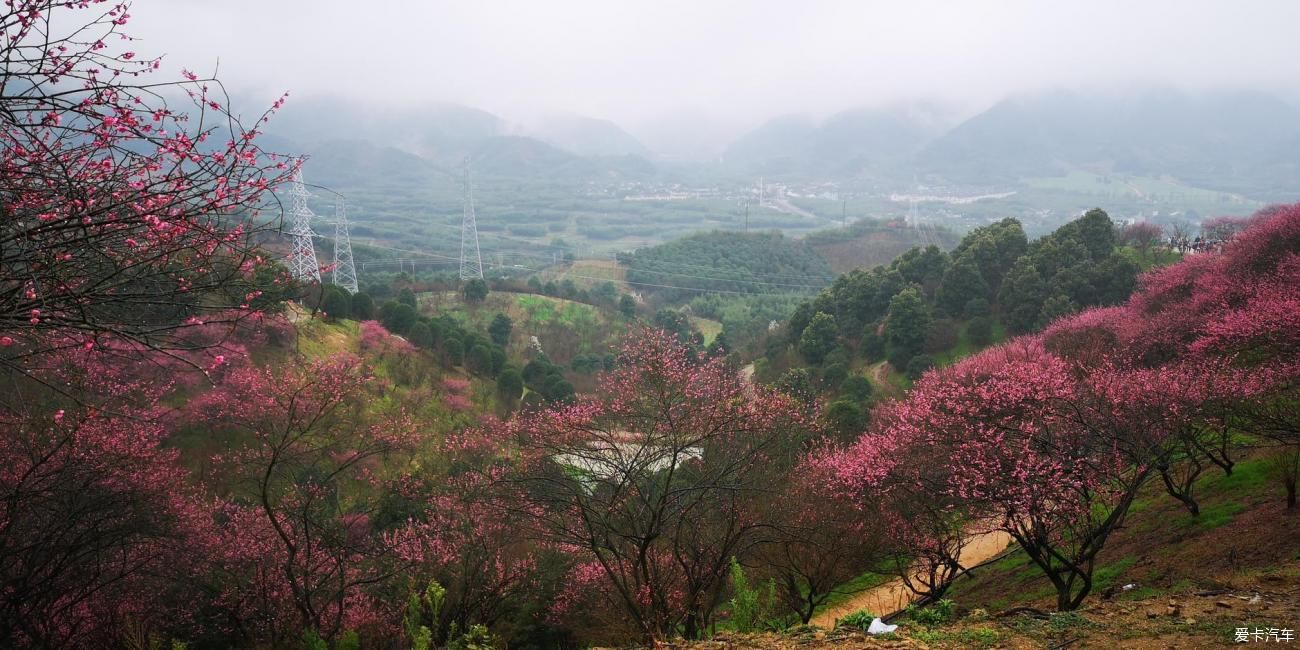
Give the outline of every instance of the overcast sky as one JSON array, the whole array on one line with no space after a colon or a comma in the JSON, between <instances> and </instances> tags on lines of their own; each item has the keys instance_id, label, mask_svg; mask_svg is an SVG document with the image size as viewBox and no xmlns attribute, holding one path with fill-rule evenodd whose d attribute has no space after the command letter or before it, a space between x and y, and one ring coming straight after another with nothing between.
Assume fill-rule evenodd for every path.
<instances>
[{"instance_id":1,"label":"overcast sky","mask_svg":"<svg viewBox=\"0 0 1300 650\"><path fill-rule=\"evenodd\" d=\"M791 111L823 115L846 107L932 97L976 107L1010 93L1056 86L1081 88L1151 82L1193 88L1227 85L1293 92L1300 83L1300 1L1210 1L1187 0L896 1L728 0L579 1L217 0L134 0L130 32L146 39L135 47L142 53L167 53L170 66L210 69L220 57L222 79L236 91L315 93L333 91L381 102L448 101L476 106L514 119L544 111L569 111L633 124L681 110L704 111L730 120L752 121Z\"/></svg>"}]
</instances>

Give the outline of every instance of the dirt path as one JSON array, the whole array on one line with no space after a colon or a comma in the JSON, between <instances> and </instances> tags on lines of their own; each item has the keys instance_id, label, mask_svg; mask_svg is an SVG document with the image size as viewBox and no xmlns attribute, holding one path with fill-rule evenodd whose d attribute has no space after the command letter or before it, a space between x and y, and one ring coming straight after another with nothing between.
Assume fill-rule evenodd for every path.
<instances>
[{"instance_id":1,"label":"dirt path","mask_svg":"<svg viewBox=\"0 0 1300 650\"><path fill-rule=\"evenodd\" d=\"M900 610L915 599L915 595L907 589L901 577L860 593L836 607L828 609L814 616L810 623L828 629L833 628L836 621L848 614L858 610L865 610L878 616L882 616ZM1003 531L994 531L974 536L962 550L960 561L963 567L971 567L1001 554L1011 542L1010 536Z\"/></svg>"},{"instance_id":2,"label":"dirt path","mask_svg":"<svg viewBox=\"0 0 1300 650\"><path fill-rule=\"evenodd\" d=\"M868 371L873 382L881 393L887 396L897 396L898 391L894 384L889 381L889 375L890 369L887 363L883 361L869 367Z\"/></svg>"}]
</instances>

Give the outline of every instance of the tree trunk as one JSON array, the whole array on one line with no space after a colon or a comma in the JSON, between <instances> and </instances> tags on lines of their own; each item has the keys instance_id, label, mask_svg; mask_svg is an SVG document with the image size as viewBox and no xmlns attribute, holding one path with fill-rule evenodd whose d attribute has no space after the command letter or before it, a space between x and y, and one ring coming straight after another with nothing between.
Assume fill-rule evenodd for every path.
<instances>
[{"instance_id":1,"label":"tree trunk","mask_svg":"<svg viewBox=\"0 0 1300 650\"><path fill-rule=\"evenodd\" d=\"M1168 493L1183 504L1192 516L1199 516L1199 505L1192 495L1195 478L1201 472L1199 464L1195 464L1193 468L1189 469L1187 475L1183 477L1183 480L1176 484L1169 467L1160 468L1159 473Z\"/></svg>"}]
</instances>

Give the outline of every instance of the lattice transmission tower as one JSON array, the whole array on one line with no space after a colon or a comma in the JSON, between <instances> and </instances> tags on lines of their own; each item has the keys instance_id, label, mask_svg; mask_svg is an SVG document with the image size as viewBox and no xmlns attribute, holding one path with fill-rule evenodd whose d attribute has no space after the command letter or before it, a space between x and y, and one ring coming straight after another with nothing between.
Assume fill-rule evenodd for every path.
<instances>
[{"instance_id":1,"label":"lattice transmission tower","mask_svg":"<svg viewBox=\"0 0 1300 650\"><path fill-rule=\"evenodd\" d=\"M348 226L346 201L341 197L335 197L335 233L334 248L333 283L355 295L358 291L358 281L350 241Z\"/></svg>"},{"instance_id":2,"label":"lattice transmission tower","mask_svg":"<svg viewBox=\"0 0 1300 650\"><path fill-rule=\"evenodd\" d=\"M459 276L461 280L478 279L483 279L482 263L475 217L472 185L470 175L469 158L465 158L463 179L464 187L464 212L462 224Z\"/></svg>"},{"instance_id":3,"label":"lattice transmission tower","mask_svg":"<svg viewBox=\"0 0 1300 650\"><path fill-rule=\"evenodd\" d=\"M320 282L320 270L314 247L314 234L311 228L311 221L314 215L306 203L310 196L305 187L301 170L294 172L289 193L291 203L289 213L291 220L289 234L293 240L292 252L289 262L292 278L302 282Z\"/></svg>"}]
</instances>

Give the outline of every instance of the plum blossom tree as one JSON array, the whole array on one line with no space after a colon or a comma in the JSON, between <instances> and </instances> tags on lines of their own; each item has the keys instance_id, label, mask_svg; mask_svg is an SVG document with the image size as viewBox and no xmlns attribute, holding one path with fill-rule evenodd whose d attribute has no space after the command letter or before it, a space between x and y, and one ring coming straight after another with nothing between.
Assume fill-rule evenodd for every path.
<instances>
[{"instance_id":1,"label":"plum blossom tree","mask_svg":"<svg viewBox=\"0 0 1300 650\"><path fill-rule=\"evenodd\" d=\"M1160 243L1163 232L1163 228L1159 224L1143 221L1127 225L1120 231L1120 240L1125 244L1132 247L1145 255L1149 253L1153 247Z\"/></svg>"},{"instance_id":2,"label":"plum blossom tree","mask_svg":"<svg viewBox=\"0 0 1300 650\"><path fill-rule=\"evenodd\" d=\"M220 598L234 626L244 629L256 640L282 641L304 629L331 640L346 630L379 623L382 606L365 590L390 578L396 570L390 544L369 522L378 504L367 485L377 481L381 459L406 450L415 440L414 426L401 414L379 420L363 416L370 389L380 389L355 357L344 355L299 366L275 369L245 368L228 374L216 389L194 398L187 407L192 417L235 442L234 448L216 458L215 486L227 497L220 555L217 565Z\"/></svg>"},{"instance_id":3,"label":"plum blossom tree","mask_svg":"<svg viewBox=\"0 0 1300 650\"><path fill-rule=\"evenodd\" d=\"M961 551L972 534L979 533L979 510L947 493L951 465L933 462L931 456L916 453L924 444L904 437L910 432L898 420L908 412L902 403L891 403L878 408L872 428L846 449L826 450L809 456L804 463L815 468L834 493L855 500L878 520L877 527L883 531L879 552L908 589L921 598L940 599L964 568L960 562Z\"/></svg>"},{"instance_id":4,"label":"plum blossom tree","mask_svg":"<svg viewBox=\"0 0 1300 650\"><path fill-rule=\"evenodd\" d=\"M102 646L135 630L168 629L194 612L185 600L167 598L192 564L189 551L201 534L201 503L173 449L165 445L168 413L159 401L167 386L141 383L111 355L101 350L72 349L47 357L37 376L7 376L1 381L7 386L0 400L0 602L0 646L9 647L77 648ZM92 397L97 406L92 409L48 389L44 384L59 384L68 392Z\"/></svg>"},{"instance_id":5,"label":"plum blossom tree","mask_svg":"<svg viewBox=\"0 0 1300 650\"><path fill-rule=\"evenodd\" d=\"M401 493L420 507L414 517L388 537L397 555L410 567L418 585L433 580L444 588L443 603L436 620L425 621L435 643L444 643L453 637L456 631L465 632L475 625L494 626L510 608L528 602L537 590L537 546L529 536L525 514L500 507L490 479L475 472L457 468L450 475L439 477L437 481L406 481Z\"/></svg>"},{"instance_id":6,"label":"plum blossom tree","mask_svg":"<svg viewBox=\"0 0 1300 650\"><path fill-rule=\"evenodd\" d=\"M806 625L817 610L835 595L848 593L843 586L866 570L878 568L885 561L886 541L879 523L880 510L861 494L850 497L824 476L825 469L813 461L803 464L787 478L789 484L772 499L771 520L774 524L768 540L757 547L754 560L764 575L774 578L779 600Z\"/></svg>"},{"instance_id":7,"label":"plum blossom tree","mask_svg":"<svg viewBox=\"0 0 1300 650\"><path fill-rule=\"evenodd\" d=\"M274 225L256 216L269 190L293 170L294 163L264 154L254 141L270 112L245 127L230 110L219 82L187 71L180 81L146 79L162 62L128 50L132 39L119 31L130 19L127 3L15 0L0 7L0 54L6 69L0 80L0 324L0 365L21 371L37 366L42 355L66 346L94 345L108 337L160 350L186 345L175 336L195 318L237 317L249 313L260 292L257 272L267 260L252 245L256 232ZM168 107L166 96L177 95L191 103L189 114Z\"/></svg>"},{"instance_id":8,"label":"plum blossom tree","mask_svg":"<svg viewBox=\"0 0 1300 650\"><path fill-rule=\"evenodd\" d=\"M1094 561L1108 537L1122 522L1137 491L1150 474L1150 458L1159 447L1160 430L1152 430L1146 411L1121 409L1114 398L1124 394L1120 377L1096 384L1076 375L1069 364L1047 352L1036 338L1016 340L924 377L888 420L884 435L908 446L907 455L945 460L948 469L938 477L937 493L996 519L996 525L1011 535L1056 588L1059 609L1076 609L1091 590Z\"/></svg>"},{"instance_id":9,"label":"plum blossom tree","mask_svg":"<svg viewBox=\"0 0 1300 650\"><path fill-rule=\"evenodd\" d=\"M815 423L805 409L786 397L748 385L720 359L700 360L672 335L646 329L625 342L618 367L603 377L599 393L572 404L520 415L491 431L513 462L500 481L511 488L517 507L526 508L542 539L575 553L577 563L600 576L601 587L591 593L608 597L605 607L620 607L640 635L648 639L698 635L706 629L721 598L731 557L743 557L771 526L762 507L781 474L794 466L802 443L814 435Z\"/></svg>"}]
</instances>

